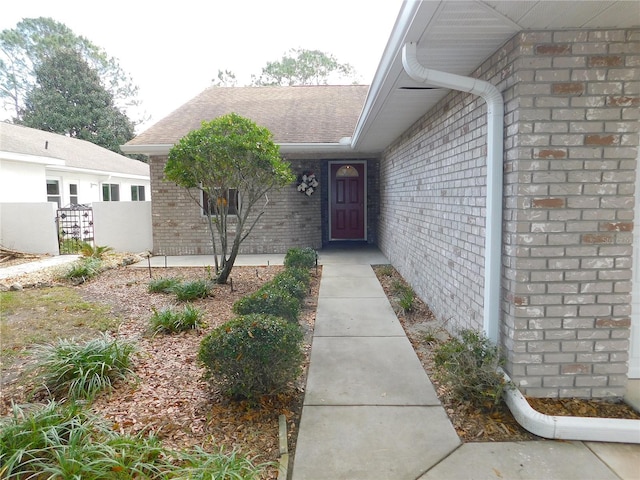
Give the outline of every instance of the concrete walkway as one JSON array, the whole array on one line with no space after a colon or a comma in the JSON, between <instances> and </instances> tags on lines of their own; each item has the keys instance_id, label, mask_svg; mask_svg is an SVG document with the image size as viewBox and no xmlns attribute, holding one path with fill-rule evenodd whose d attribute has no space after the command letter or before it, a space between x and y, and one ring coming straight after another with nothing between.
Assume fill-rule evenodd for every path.
<instances>
[{"instance_id":1,"label":"concrete walkway","mask_svg":"<svg viewBox=\"0 0 640 480\"><path fill-rule=\"evenodd\" d=\"M640 445L549 441L490 443L461 443L436 395L433 387L393 311L370 265L389 263L377 250L320 252L320 261L323 268L305 397L290 480L368 480L519 479L544 480L593 479L640 479Z\"/></svg>"}]
</instances>

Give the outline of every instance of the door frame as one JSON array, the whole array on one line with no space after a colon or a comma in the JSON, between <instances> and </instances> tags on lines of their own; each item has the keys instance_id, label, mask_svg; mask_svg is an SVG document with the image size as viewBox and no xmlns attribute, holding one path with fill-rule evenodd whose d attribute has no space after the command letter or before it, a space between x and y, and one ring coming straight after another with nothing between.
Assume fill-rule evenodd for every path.
<instances>
[{"instance_id":1,"label":"door frame","mask_svg":"<svg viewBox=\"0 0 640 480\"><path fill-rule=\"evenodd\" d=\"M636 182L633 243L632 283L631 319L629 344L628 377L630 379L640 379L640 270L640 183L640 166L636 166ZM639 148L637 159L640 161L640 150Z\"/></svg>"},{"instance_id":2,"label":"door frame","mask_svg":"<svg viewBox=\"0 0 640 480\"><path fill-rule=\"evenodd\" d=\"M368 177L367 160L330 160L328 164L328 221L329 241L334 241L357 242L367 241L368 237ZM334 187L334 180L331 173L333 165L355 165L355 164L363 166L364 178L363 190L364 200L363 213L364 231L363 229L364 237L360 239L341 239L333 238L332 225L332 195Z\"/></svg>"}]
</instances>

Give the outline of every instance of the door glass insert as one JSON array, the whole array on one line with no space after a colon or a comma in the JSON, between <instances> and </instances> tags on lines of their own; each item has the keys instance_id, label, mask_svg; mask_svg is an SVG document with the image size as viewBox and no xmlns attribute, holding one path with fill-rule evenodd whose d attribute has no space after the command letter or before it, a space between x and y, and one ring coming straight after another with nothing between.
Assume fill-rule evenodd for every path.
<instances>
[{"instance_id":1,"label":"door glass insert","mask_svg":"<svg viewBox=\"0 0 640 480\"><path fill-rule=\"evenodd\" d=\"M358 177L359 175L357 169L350 165L347 165L340 167L336 173L336 177L338 178L343 177Z\"/></svg>"}]
</instances>

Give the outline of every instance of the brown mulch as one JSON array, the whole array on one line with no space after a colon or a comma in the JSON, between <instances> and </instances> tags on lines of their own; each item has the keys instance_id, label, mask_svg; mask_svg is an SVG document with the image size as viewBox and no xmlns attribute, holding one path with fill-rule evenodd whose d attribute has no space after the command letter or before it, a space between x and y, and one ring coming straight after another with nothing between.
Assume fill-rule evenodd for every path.
<instances>
[{"instance_id":1,"label":"brown mulch","mask_svg":"<svg viewBox=\"0 0 640 480\"><path fill-rule=\"evenodd\" d=\"M304 391L306 368L314 324L321 270L312 272L312 284L300 316L300 323L305 333L305 351L307 358L303 374L287 393L275 396L266 396L253 404L229 400L211 384L203 379L204 370L196 360L200 342L210 331L234 317L231 308L236 300L254 291L282 270L283 266L234 267L231 276L232 284L216 285L208 298L192 302L204 312L205 328L175 335L151 335L148 326L152 312L173 305L182 308L172 295L148 293L149 269L119 266L102 273L96 278L75 287L87 301L110 305L112 315L120 319L119 327L112 335L135 342L139 350L135 371L137 378L129 383L119 385L110 393L95 400L91 408L111 421L116 430L122 433L154 432L169 448L183 449L196 445L216 451L223 446L226 452L235 448L258 462L277 461L279 454L278 419L280 414L286 415L289 452L293 456ZM183 280L207 279L207 268L153 268L153 278L177 277ZM17 382L3 388L4 405L0 405L0 414L6 415L11 401L22 403L28 399L24 387ZM46 279L46 272L39 272L38 277L7 279L7 282L35 283ZM271 468L267 478L275 478L276 472Z\"/></svg>"},{"instance_id":2,"label":"brown mulch","mask_svg":"<svg viewBox=\"0 0 640 480\"><path fill-rule=\"evenodd\" d=\"M480 409L468 403L461 402L451 395L447 386L438 382L434 377L433 351L435 346L449 337L444 324L436 319L426 304L416 297L412 311L404 313L398 305L398 299L393 288L396 282L406 283L395 269L391 269L392 274L388 276L389 268L375 267L376 273L405 331L436 390L438 396L462 442L492 441L496 442L534 440L540 438L521 427L504 403L492 408ZM610 418L640 418L640 414L624 403L581 399L527 398L532 408L544 414Z\"/></svg>"}]
</instances>

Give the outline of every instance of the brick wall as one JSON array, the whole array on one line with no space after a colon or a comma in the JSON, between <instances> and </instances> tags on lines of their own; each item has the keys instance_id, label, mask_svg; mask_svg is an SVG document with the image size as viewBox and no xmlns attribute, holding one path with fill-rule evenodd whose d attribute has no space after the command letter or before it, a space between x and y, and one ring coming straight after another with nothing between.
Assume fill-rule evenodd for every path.
<instances>
[{"instance_id":1,"label":"brick wall","mask_svg":"<svg viewBox=\"0 0 640 480\"><path fill-rule=\"evenodd\" d=\"M199 207L189 195L187 190L165 181L163 171L167 157L151 157L151 169L153 206L152 210L153 224L153 254L160 255L212 254L212 244L206 217L202 216ZM268 203L264 210L264 214L252 232L241 245L240 253L285 253L287 249L294 247L305 247L320 248L322 231L320 206L321 200L320 191L310 197L296 191L296 185L292 184L279 191L273 191L268 194ZM306 160L302 161L291 161L292 168L295 173L319 168L319 161ZM259 202L254 208L256 213L262 210L263 203Z\"/></svg>"},{"instance_id":2,"label":"brick wall","mask_svg":"<svg viewBox=\"0 0 640 480\"><path fill-rule=\"evenodd\" d=\"M635 175L638 140L640 30L523 32L514 39L514 58L511 75L518 80L505 93L507 126L505 176L505 202L504 311L503 338L508 349L507 368L527 395L552 397L616 397L624 394L628 359Z\"/></svg>"},{"instance_id":3,"label":"brick wall","mask_svg":"<svg viewBox=\"0 0 640 480\"><path fill-rule=\"evenodd\" d=\"M609 31L524 32L511 39L472 75L490 81L502 91L505 101L505 190L502 321L501 338L511 376L526 394L536 396L616 397L624 393L628 354L635 168L638 149L640 30L613 30ZM378 245L440 318L453 326L478 328L482 326L485 195L485 102L468 94L452 92L387 150L381 164L381 204Z\"/></svg>"}]
</instances>

